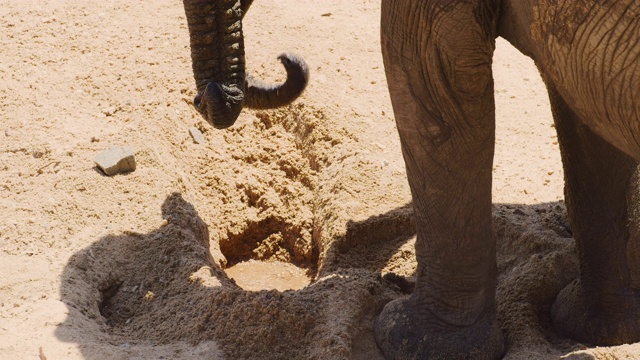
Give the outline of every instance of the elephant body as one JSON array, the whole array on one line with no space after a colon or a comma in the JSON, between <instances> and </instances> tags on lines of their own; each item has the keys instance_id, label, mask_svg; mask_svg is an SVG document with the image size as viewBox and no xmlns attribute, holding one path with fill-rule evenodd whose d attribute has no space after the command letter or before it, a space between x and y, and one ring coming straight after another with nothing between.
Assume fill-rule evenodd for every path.
<instances>
[{"instance_id":1,"label":"elephant body","mask_svg":"<svg viewBox=\"0 0 640 360\"><path fill-rule=\"evenodd\" d=\"M409 297L389 303L376 321L376 341L387 358L495 359L500 357L505 349L496 318L496 261L491 219L491 183L495 120L491 63L496 36L502 36L535 61L548 89L565 172L565 200L580 262L580 277L559 294L550 313L557 331L576 340L601 346L640 341L640 237L634 211L637 182L635 172L640 154L640 2L633 0L611 1L547 0L432 1L383 0L381 28L382 52L415 211L417 231L416 253L418 264L416 289Z\"/></svg>"},{"instance_id":2,"label":"elephant body","mask_svg":"<svg viewBox=\"0 0 640 360\"><path fill-rule=\"evenodd\" d=\"M388 359L495 359L503 356L505 345L496 316L496 247L492 229L491 190L495 124L494 90L491 64L496 38L500 35L535 61L547 86L558 136L565 175L565 200L580 262L580 277L561 292L552 307L551 318L558 332L576 340L602 346L640 341L640 235L637 217L637 165L640 158L640 3L636 0L449 0L382 0L381 41L384 64L412 196L417 231L416 250L417 266L415 291L409 296L388 303L375 322L375 341ZM194 73L198 90L196 105L204 117L216 127L231 126L242 104L283 105L300 94L309 76L303 60L282 61L290 77L281 87L255 85L262 90L252 92L244 75L244 61L237 46L241 41L241 20L252 1L224 0L184 0L190 30ZM268 100L244 100L245 93Z\"/></svg>"}]
</instances>

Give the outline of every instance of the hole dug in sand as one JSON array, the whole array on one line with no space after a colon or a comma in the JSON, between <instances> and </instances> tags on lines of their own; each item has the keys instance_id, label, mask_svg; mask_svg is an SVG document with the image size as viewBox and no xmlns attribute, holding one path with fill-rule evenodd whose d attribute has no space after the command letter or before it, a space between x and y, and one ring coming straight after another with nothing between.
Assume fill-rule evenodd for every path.
<instances>
[{"instance_id":1,"label":"hole dug in sand","mask_svg":"<svg viewBox=\"0 0 640 360\"><path fill-rule=\"evenodd\" d=\"M350 353L352 340L367 328L366 324L392 295L376 272L360 267L333 270L307 287L326 258L318 255L339 252L326 239L341 231L343 222L331 227L342 218L332 217L334 194L343 188L334 186L335 176L319 179L332 153L340 153L332 132L311 131L310 126L322 123L322 117L296 109L263 116L216 135L218 142L231 145L225 151L198 153L186 163L193 167L191 181L185 181L182 192L169 195L161 207L164 224L146 233L121 233L104 236L73 256L63 274L61 297L71 310L68 320L60 328L59 337L78 343L87 360L94 357L97 342L81 343L85 333L92 328L100 337L100 353L116 354L111 358L135 358L139 347L176 349L184 344L208 344L214 340L230 359L275 359L344 358ZM214 356L193 356L187 350L164 358L222 358ZM197 203L200 213L182 197L182 193Z\"/></svg>"},{"instance_id":2,"label":"hole dug in sand","mask_svg":"<svg viewBox=\"0 0 640 360\"><path fill-rule=\"evenodd\" d=\"M221 241L221 251L227 260L226 273L239 286L243 289L249 291L270 290L274 289L280 291L301 289L310 284L316 265L313 260L313 251L307 246L311 243L310 232L288 223L285 219L272 216L257 222L250 222L242 233L230 236L226 241Z\"/></svg>"},{"instance_id":3,"label":"hole dug in sand","mask_svg":"<svg viewBox=\"0 0 640 360\"><path fill-rule=\"evenodd\" d=\"M248 291L271 290L299 290L310 284L318 266L317 240L312 238L314 219L314 204L317 200L314 192L318 175L317 146L325 142L313 140L317 134L311 130L315 124L322 120L322 116L303 107L291 107L271 113L260 113L251 121L240 123L224 134L226 142L234 146L227 151L228 157L220 156L213 168L208 161L202 164L203 173L200 181L208 186L201 190L208 199L219 204L218 212L209 223L215 227L220 251L225 258L223 263L224 271L243 289Z\"/></svg>"},{"instance_id":4,"label":"hole dug in sand","mask_svg":"<svg viewBox=\"0 0 640 360\"><path fill-rule=\"evenodd\" d=\"M279 291L294 290L299 290L310 284L311 278L307 275L307 271L292 264L278 261L268 262L252 260L246 262L242 262L224 270L228 276L234 280L236 284L245 290L250 291L269 290L274 289Z\"/></svg>"}]
</instances>

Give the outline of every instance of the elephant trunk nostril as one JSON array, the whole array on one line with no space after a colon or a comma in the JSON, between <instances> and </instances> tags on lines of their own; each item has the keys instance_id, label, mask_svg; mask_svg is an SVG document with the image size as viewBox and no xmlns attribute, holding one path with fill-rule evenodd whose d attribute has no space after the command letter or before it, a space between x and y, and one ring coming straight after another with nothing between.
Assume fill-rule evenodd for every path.
<instances>
[{"instance_id":1,"label":"elephant trunk nostril","mask_svg":"<svg viewBox=\"0 0 640 360\"><path fill-rule=\"evenodd\" d=\"M226 86L213 82L209 82L203 91L194 98L194 106L199 113L214 127L220 129L226 128L232 125L242 109L242 104L244 97L244 92L235 86Z\"/></svg>"}]
</instances>

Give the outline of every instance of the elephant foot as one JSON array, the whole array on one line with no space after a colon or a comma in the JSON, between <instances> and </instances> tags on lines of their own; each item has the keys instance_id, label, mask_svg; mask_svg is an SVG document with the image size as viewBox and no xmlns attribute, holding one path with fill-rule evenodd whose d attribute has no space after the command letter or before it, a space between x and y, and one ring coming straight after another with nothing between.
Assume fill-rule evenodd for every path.
<instances>
[{"instance_id":1,"label":"elephant foot","mask_svg":"<svg viewBox=\"0 0 640 360\"><path fill-rule=\"evenodd\" d=\"M551 315L556 329L563 334L574 340L595 345L610 346L636 342L640 341L640 294L631 291L612 293L602 295L600 292L586 292L579 279L571 283L560 292L551 310Z\"/></svg>"},{"instance_id":2,"label":"elephant foot","mask_svg":"<svg viewBox=\"0 0 640 360\"><path fill-rule=\"evenodd\" d=\"M376 342L386 359L499 359L504 353L504 339L494 314L468 327L460 327L448 326L423 310L416 303L412 296L396 300L387 304L375 322L374 329Z\"/></svg>"}]
</instances>

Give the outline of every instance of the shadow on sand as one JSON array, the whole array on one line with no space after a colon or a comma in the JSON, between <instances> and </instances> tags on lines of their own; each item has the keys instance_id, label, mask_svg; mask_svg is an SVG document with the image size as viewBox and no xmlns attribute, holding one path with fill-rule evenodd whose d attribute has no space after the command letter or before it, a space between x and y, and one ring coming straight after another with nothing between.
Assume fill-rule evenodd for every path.
<instances>
[{"instance_id":1,"label":"shadow on sand","mask_svg":"<svg viewBox=\"0 0 640 360\"><path fill-rule=\"evenodd\" d=\"M212 259L209 252L209 235L207 227L192 205L176 193L167 197L161 208L165 225L146 234L128 233L106 236L70 257L62 275L61 298L70 311L66 321L57 328L56 336L63 341L77 343L86 359L132 359L136 358L197 359L233 358L248 359L322 358L327 359L381 359L373 340L371 328L374 319L386 302L410 292L414 284L415 257L412 252L415 239L412 208L410 204L360 222L348 222L344 238L333 241L316 280L310 285L298 291L246 291L238 287ZM548 315L549 308L559 290L577 276L577 262L562 202L530 206L502 204L494 206L494 221L498 243L499 273L498 299L500 320L508 341L508 358L557 358L578 349L579 345L554 334ZM405 265L396 270L388 267L392 258ZM584 356L570 355L566 358L590 358Z\"/></svg>"},{"instance_id":2,"label":"shadow on sand","mask_svg":"<svg viewBox=\"0 0 640 360\"><path fill-rule=\"evenodd\" d=\"M281 359L286 358L343 358L352 346L347 334L358 332L362 322L373 317L394 294L386 287L377 274L361 269L349 269L331 274L298 291L246 291L238 287L213 260L209 253L209 236L207 227L191 204L185 201L180 194L174 193L165 200L161 209L166 225L146 234L128 233L106 236L70 257L62 275L61 298L70 311L66 321L57 328L56 336L63 341L77 343L86 359L141 358L214 358L222 353L229 358Z\"/></svg>"}]
</instances>

